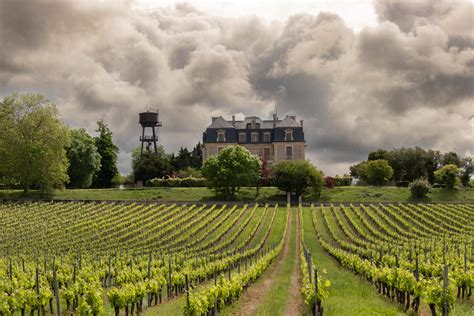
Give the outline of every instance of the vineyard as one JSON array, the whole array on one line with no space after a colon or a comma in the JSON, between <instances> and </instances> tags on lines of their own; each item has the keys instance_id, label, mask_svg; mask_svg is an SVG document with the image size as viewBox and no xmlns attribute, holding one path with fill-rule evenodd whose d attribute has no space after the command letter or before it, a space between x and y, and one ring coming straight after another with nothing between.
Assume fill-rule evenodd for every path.
<instances>
[{"instance_id":1,"label":"vineyard","mask_svg":"<svg viewBox=\"0 0 474 316\"><path fill-rule=\"evenodd\" d=\"M259 287L259 279L267 279L280 261L294 263L298 275L297 284L303 313L343 315L334 301L338 294L338 280L329 270L336 265L359 277L357 281L370 286L377 297L401 313L422 312L459 315L472 314L474 205L468 204L384 204L283 207L276 205L233 205L114 203L37 202L0 204L0 315L150 315L164 314L209 315L232 312L227 307L239 304L249 288ZM295 252L288 251L289 244L293 245Z\"/></svg>"}]
</instances>

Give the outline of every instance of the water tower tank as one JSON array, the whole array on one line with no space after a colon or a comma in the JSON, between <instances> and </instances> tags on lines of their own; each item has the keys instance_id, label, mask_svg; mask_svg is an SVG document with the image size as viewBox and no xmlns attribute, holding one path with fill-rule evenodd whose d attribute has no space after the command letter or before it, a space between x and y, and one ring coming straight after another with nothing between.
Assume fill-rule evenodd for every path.
<instances>
[{"instance_id":1,"label":"water tower tank","mask_svg":"<svg viewBox=\"0 0 474 316\"><path fill-rule=\"evenodd\" d=\"M142 127L154 127L159 125L158 114L158 112L141 112L143 113L139 113L139 123L140 123Z\"/></svg>"}]
</instances>

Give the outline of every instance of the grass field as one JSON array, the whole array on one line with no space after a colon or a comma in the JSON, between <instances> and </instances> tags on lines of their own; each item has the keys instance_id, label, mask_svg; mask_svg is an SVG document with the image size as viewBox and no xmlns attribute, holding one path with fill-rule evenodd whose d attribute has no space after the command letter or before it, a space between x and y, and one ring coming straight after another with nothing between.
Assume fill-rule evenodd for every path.
<instances>
[{"instance_id":1,"label":"grass field","mask_svg":"<svg viewBox=\"0 0 474 316\"><path fill-rule=\"evenodd\" d=\"M412 198L407 188L391 187L352 186L350 187L340 187L332 189L323 189L321 197L311 196L306 196L303 201L346 202L460 202L474 202L474 188L450 190L442 189L434 189L429 193L427 197L419 199ZM32 192L27 198L39 198L65 200L146 200L173 201L206 201L219 200L212 191L206 188L143 188L141 189L95 189L73 190L57 190L52 195L41 196L36 192ZM237 197L238 201L286 201L285 194L272 187L265 187L260 189L260 193L257 198L255 188L243 188ZM0 199L17 198L22 198L22 192L18 190L0 190Z\"/></svg>"}]
</instances>

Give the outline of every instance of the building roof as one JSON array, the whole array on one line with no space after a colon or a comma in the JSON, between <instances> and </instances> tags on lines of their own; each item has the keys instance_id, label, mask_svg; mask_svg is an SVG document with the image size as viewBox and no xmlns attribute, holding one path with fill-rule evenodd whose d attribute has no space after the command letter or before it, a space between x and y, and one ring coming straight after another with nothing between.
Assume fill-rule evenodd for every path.
<instances>
[{"instance_id":1,"label":"building roof","mask_svg":"<svg viewBox=\"0 0 474 316\"><path fill-rule=\"evenodd\" d=\"M295 116L287 116L282 120L276 119L275 121L271 120L263 120L255 116L251 117L247 117L243 120L237 121L226 121L222 116L214 117L212 123L206 128L228 128L245 129L247 128L247 124L252 123L252 120L255 120L255 122L260 124L260 129L274 129L274 122L276 125L275 127L285 128L286 127L302 127L300 123L296 121Z\"/></svg>"},{"instance_id":2,"label":"building roof","mask_svg":"<svg viewBox=\"0 0 474 316\"><path fill-rule=\"evenodd\" d=\"M284 119L276 123L276 127L301 127L300 123L299 123L296 121L294 116L289 116L287 115Z\"/></svg>"},{"instance_id":3,"label":"building roof","mask_svg":"<svg viewBox=\"0 0 474 316\"><path fill-rule=\"evenodd\" d=\"M213 118L212 124L207 127L210 128L233 128L232 123L231 121L229 124L229 122L225 120L222 116L218 116L220 117Z\"/></svg>"}]
</instances>

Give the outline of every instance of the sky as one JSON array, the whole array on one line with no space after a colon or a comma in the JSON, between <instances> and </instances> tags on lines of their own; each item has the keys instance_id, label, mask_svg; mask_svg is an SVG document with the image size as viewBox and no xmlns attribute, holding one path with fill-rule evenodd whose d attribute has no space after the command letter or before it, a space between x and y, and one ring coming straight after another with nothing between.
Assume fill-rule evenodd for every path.
<instances>
[{"instance_id":1,"label":"sky","mask_svg":"<svg viewBox=\"0 0 474 316\"><path fill-rule=\"evenodd\" d=\"M194 1L182 2L149 0L99 1L87 0L0 0L0 97L16 92L40 92L56 104L63 120L73 128L85 127L93 135L97 120L104 119L114 133L114 140L120 149L119 168L126 175L130 170L131 151L139 145L138 112L158 107L163 125L159 130L160 142L169 153L183 146L191 148L199 141L212 116L222 115L227 118L256 115L269 119L277 108L279 116L295 115L304 122L308 158L328 175L348 173L349 166L366 158L369 151L379 148L391 149L406 146L417 146L445 151L455 151L462 156L474 154L474 6L472 1L423 0L415 1L269 1Z\"/></svg>"}]
</instances>

